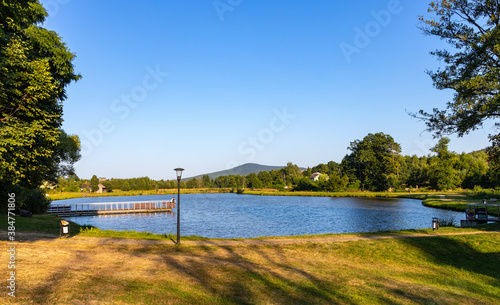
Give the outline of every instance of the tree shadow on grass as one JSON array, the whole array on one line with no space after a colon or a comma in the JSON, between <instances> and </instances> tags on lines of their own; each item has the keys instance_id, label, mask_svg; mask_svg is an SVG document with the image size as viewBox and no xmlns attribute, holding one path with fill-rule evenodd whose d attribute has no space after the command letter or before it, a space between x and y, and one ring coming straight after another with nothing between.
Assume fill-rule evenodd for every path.
<instances>
[{"instance_id":1,"label":"tree shadow on grass","mask_svg":"<svg viewBox=\"0 0 500 305\"><path fill-rule=\"evenodd\" d=\"M495 252L487 253L479 251L473 247L466 241L461 241L456 238L444 236L435 236L437 237L417 238L408 238L402 239L403 242L421 250L424 253L434 262L441 265L446 265L491 277L500 282L500 252ZM460 236L460 238L466 238L473 242L476 236L472 235L468 236Z\"/></svg>"},{"instance_id":2,"label":"tree shadow on grass","mask_svg":"<svg viewBox=\"0 0 500 305\"><path fill-rule=\"evenodd\" d=\"M491 252L481 252L472 245L476 243L479 247L479 243L490 242L486 239L474 240L480 236L475 235L463 236L441 236L421 238L406 238L401 241L420 250L432 262L438 265L444 266L448 266L475 274L486 276L491 278L489 284L494 287L500 287L500 252L494 252L498 247L498 242L492 241L490 245L484 245L484 248L493 247ZM474 290L475 285L471 282L469 287L462 287L462 281L455 281L451 277L445 281L447 285L457 285L457 288L470 290L472 292L476 292L494 298L499 296L486 291L480 291Z\"/></svg>"},{"instance_id":3,"label":"tree shadow on grass","mask_svg":"<svg viewBox=\"0 0 500 305\"><path fill-rule=\"evenodd\" d=\"M165 256L162 262L167 268L188 278L205 290L222 299L224 303L237 304L274 303L279 304L350 304L348 297L338 292L341 287L337 287L328 280L322 279L299 267L294 266L289 262L279 246L269 247L264 250L262 246L248 247L240 249L230 246L221 246L213 243L220 250L215 253L212 251L194 252L186 256L180 255Z\"/></svg>"}]
</instances>

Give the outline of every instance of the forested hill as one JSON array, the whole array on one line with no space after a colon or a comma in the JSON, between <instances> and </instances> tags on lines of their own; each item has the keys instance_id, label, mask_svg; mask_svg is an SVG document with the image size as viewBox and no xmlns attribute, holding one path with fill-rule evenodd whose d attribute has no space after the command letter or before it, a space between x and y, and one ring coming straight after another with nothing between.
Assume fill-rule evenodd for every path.
<instances>
[{"instance_id":1,"label":"forested hill","mask_svg":"<svg viewBox=\"0 0 500 305\"><path fill-rule=\"evenodd\" d=\"M286 167L284 166L272 166L262 165L254 163L247 163L230 169L206 174L210 179L214 179L220 176L239 175L245 176L253 173L257 174L261 171L267 171L276 170ZM184 179L182 180L189 180L193 178L200 178L205 175L201 175L197 176Z\"/></svg>"}]
</instances>

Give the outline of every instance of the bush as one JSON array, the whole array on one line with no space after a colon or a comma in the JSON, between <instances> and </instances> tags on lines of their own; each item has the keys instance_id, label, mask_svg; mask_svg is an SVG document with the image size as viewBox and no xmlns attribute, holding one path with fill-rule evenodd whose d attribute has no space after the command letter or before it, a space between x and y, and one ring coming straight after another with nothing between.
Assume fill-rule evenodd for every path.
<instances>
[{"instance_id":1,"label":"bush","mask_svg":"<svg viewBox=\"0 0 500 305\"><path fill-rule=\"evenodd\" d=\"M454 219L452 218L448 218L444 219L439 219L439 226L442 227L456 227L456 224Z\"/></svg>"},{"instance_id":2,"label":"bush","mask_svg":"<svg viewBox=\"0 0 500 305\"><path fill-rule=\"evenodd\" d=\"M51 201L45 195L44 190L38 188L36 189L29 189L24 187L18 186L2 186L0 190L1 203L0 208L3 212L8 210L8 202L9 194L15 194L15 213L18 214L21 209L30 211L34 214L41 214L46 213Z\"/></svg>"}]
</instances>

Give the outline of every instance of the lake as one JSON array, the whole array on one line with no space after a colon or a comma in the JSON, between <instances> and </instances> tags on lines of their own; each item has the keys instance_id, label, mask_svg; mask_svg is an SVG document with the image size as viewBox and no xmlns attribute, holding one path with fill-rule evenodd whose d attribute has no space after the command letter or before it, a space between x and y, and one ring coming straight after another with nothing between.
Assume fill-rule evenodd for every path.
<instances>
[{"instance_id":1,"label":"lake","mask_svg":"<svg viewBox=\"0 0 500 305\"><path fill-rule=\"evenodd\" d=\"M229 194L181 194L181 236L194 235L212 238L245 238L265 236L280 236L329 233L351 233L411 229L431 228L432 217L451 219L458 223L465 217L464 213L424 207L420 200L410 199L342 198L318 197L264 196ZM176 223L177 217L175 208L173 213L166 213L64 217L81 225L87 224L106 230L126 230L145 231L159 234L176 233ZM174 195L150 195L146 196L112 197L99 197L82 198L53 201L54 205L64 204L159 200L170 200Z\"/></svg>"}]
</instances>

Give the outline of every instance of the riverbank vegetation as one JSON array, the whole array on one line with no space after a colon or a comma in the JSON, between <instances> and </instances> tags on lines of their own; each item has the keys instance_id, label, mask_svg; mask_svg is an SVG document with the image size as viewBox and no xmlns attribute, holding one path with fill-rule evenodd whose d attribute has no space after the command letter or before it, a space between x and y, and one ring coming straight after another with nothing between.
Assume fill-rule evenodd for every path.
<instances>
[{"instance_id":1,"label":"riverbank vegetation","mask_svg":"<svg viewBox=\"0 0 500 305\"><path fill-rule=\"evenodd\" d=\"M89 197L105 197L128 196L155 195L177 195L177 189L159 189L157 190L147 190L125 191L118 190L112 192L98 193L68 192L52 192L47 194L47 197L51 200L59 200L76 198ZM180 189L181 194L188 194L211 193L230 193L235 190L228 188L198 188L194 189Z\"/></svg>"},{"instance_id":2,"label":"riverbank vegetation","mask_svg":"<svg viewBox=\"0 0 500 305\"><path fill-rule=\"evenodd\" d=\"M404 191L409 192L467 189L475 191L490 190L500 187L500 180L498 174L500 167L494 160L490 158L485 150L459 154L448 150L449 139L443 138L430 150L431 154L422 157L401 155L400 145L389 135L379 133L367 135L363 140L355 140L349 147L351 153L345 156L340 163L333 161L302 170L297 165L290 163L282 169L252 173L245 176L238 175L220 176L212 180L206 175L200 178L181 181L180 187L185 190L208 189L231 189L235 191L239 189L275 189L279 191L287 191L304 192L302 191L349 193L361 191L384 192ZM100 179L107 192L123 191L128 192L139 191L144 194L171 193L177 189L177 181L169 180L156 181L147 177L127 179ZM88 182L74 175L60 178L56 187L48 191L49 194L79 192L89 193Z\"/></svg>"}]
</instances>

